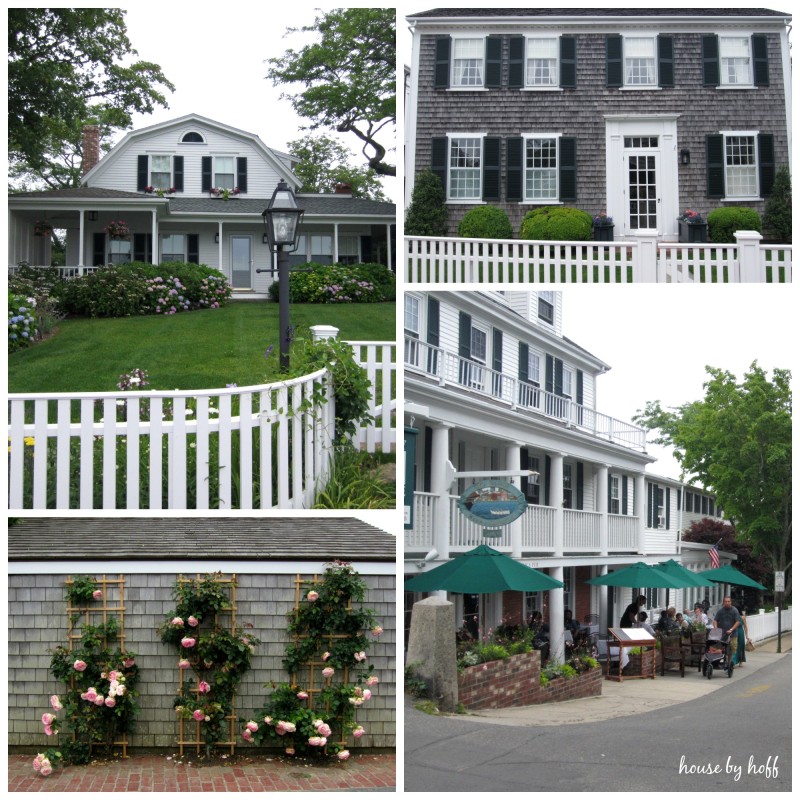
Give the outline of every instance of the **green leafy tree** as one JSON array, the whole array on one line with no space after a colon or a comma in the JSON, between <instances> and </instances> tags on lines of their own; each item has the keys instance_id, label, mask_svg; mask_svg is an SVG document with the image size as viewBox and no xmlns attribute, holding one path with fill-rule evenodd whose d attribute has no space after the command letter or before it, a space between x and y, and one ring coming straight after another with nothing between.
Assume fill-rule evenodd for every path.
<instances>
[{"instance_id":1,"label":"green leafy tree","mask_svg":"<svg viewBox=\"0 0 800 800\"><path fill-rule=\"evenodd\" d=\"M660 432L655 443L672 447L685 475L694 476L707 489L714 492L726 515L734 524L739 537L752 546L754 554L763 556L771 570L787 570L791 565L792 501L792 443L791 372L783 369L774 369L772 380L754 361L740 385L732 373L706 366L710 379L705 383L705 398L665 411L657 400L648 402L644 410L638 412L635 421L648 429ZM787 581L787 595L792 590L790 577Z\"/></svg>"},{"instance_id":2,"label":"green leafy tree","mask_svg":"<svg viewBox=\"0 0 800 800\"><path fill-rule=\"evenodd\" d=\"M764 226L771 235L776 236L781 242L792 243L792 201L791 174L787 165L783 165L777 170L771 193L767 201L763 218Z\"/></svg>"},{"instance_id":3,"label":"green leafy tree","mask_svg":"<svg viewBox=\"0 0 800 800\"><path fill-rule=\"evenodd\" d=\"M377 138L389 129L393 136L396 119L396 33L394 8L347 8L334 10L318 15L312 25L288 29L287 33L313 32L319 35L318 40L297 50L287 50L282 56L269 59L268 77L275 84L299 84L305 88L294 94L284 94L299 115L310 120L307 130L326 128L355 135L362 143L362 150L370 168L380 175L396 176L396 166L386 162L387 149Z\"/></svg>"},{"instance_id":4,"label":"green leafy tree","mask_svg":"<svg viewBox=\"0 0 800 800\"><path fill-rule=\"evenodd\" d=\"M152 113L155 107L167 105L163 90L175 90L156 63L141 61L126 63L136 52L128 39L123 10L94 8L9 8L8 69L9 151L13 175L26 185L37 178L50 186L75 186L79 178L77 166L80 154L80 130L85 123L95 122L112 129L130 128L133 113Z\"/></svg>"},{"instance_id":5,"label":"green leafy tree","mask_svg":"<svg viewBox=\"0 0 800 800\"><path fill-rule=\"evenodd\" d=\"M425 169L417 173L410 203L406 212L404 232L408 235L425 236L443 236L447 234L448 226L448 217L444 189L440 179L431 169Z\"/></svg>"},{"instance_id":6,"label":"green leafy tree","mask_svg":"<svg viewBox=\"0 0 800 800\"><path fill-rule=\"evenodd\" d=\"M303 182L299 191L313 193L330 193L334 191L337 184L348 184L351 188L353 197L367 198L378 201L386 201L379 178L375 172L367 167L356 167L349 163L350 153L341 143L326 135L316 136L309 136L288 143L289 152L301 160L295 169L295 173Z\"/></svg>"}]
</instances>

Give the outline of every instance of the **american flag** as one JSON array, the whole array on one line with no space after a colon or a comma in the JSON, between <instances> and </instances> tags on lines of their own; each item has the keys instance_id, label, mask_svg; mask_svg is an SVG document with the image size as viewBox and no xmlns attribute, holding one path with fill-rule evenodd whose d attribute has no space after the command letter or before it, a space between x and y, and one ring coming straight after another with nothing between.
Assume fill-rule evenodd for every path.
<instances>
[{"instance_id":1,"label":"american flag","mask_svg":"<svg viewBox=\"0 0 800 800\"><path fill-rule=\"evenodd\" d=\"M709 554L711 565L713 569L719 568L720 564L718 545L718 542L710 549Z\"/></svg>"}]
</instances>

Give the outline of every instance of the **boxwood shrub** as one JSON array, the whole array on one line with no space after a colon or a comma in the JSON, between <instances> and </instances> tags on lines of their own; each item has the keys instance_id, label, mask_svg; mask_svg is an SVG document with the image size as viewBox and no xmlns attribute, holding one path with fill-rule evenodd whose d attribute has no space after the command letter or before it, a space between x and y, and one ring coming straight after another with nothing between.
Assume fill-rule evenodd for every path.
<instances>
[{"instance_id":1,"label":"boxwood shrub","mask_svg":"<svg viewBox=\"0 0 800 800\"><path fill-rule=\"evenodd\" d=\"M591 240L593 220L589 213L577 209L559 206L552 207L544 206L533 210L527 213L521 222L520 233L520 239L545 240L576 241Z\"/></svg>"},{"instance_id":2,"label":"boxwood shrub","mask_svg":"<svg viewBox=\"0 0 800 800\"><path fill-rule=\"evenodd\" d=\"M718 243L735 243L734 231L747 230L761 231L761 217L755 210L744 207L724 207L716 209L709 214L707 218L710 242Z\"/></svg>"},{"instance_id":3,"label":"boxwood shrub","mask_svg":"<svg viewBox=\"0 0 800 800\"><path fill-rule=\"evenodd\" d=\"M291 272L289 276L289 293L292 302L311 303L369 303L394 301L396 296L395 274L382 264L332 265L324 265L311 262L307 266L307 270ZM269 288L269 294L274 301L278 298L279 282L275 281Z\"/></svg>"},{"instance_id":4,"label":"boxwood shrub","mask_svg":"<svg viewBox=\"0 0 800 800\"><path fill-rule=\"evenodd\" d=\"M459 224L457 233L459 237L468 238L495 239L511 239L513 235L512 225L506 213L500 208L489 205L477 206L466 213Z\"/></svg>"}]
</instances>

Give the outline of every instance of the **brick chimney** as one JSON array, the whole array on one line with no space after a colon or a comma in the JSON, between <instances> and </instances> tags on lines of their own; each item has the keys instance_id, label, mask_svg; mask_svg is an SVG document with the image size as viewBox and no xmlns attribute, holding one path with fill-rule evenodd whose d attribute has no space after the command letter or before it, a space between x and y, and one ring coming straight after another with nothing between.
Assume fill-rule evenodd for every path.
<instances>
[{"instance_id":1,"label":"brick chimney","mask_svg":"<svg viewBox=\"0 0 800 800\"><path fill-rule=\"evenodd\" d=\"M336 183L334 189L334 193L339 194L343 194L352 195L352 188L350 184L346 183Z\"/></svg>"},{"instance_id":2,"label":"brick chimney","mask_svg":"<svg viewBox=\"0 0 800 800\"><path fill-rule=\"evenodd\" d=\"M100 160L100 125L86 125L83 129L82 156L82 175L86 175Z\"/></svg>"}]
</instances>

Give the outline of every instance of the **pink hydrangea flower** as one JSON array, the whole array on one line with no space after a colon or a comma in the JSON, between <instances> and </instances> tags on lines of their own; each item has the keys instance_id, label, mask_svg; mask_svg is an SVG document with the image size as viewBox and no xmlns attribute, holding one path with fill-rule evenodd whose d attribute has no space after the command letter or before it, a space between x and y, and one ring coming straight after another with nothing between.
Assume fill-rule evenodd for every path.
<instances>
[{"instance_id":1,"label":"pink hydrangea flower","mask_svg":"<svg viewBox=\"0 0 800 800\"><path fill-rule=\"evenodd\" d=\"M101 695L97 695L93 703L97 706L103 706L104 704L104 699Z\"/></svg>"},{"instance_id":2,"label":"pink hydrangea flower","mask_svg":"<svg viewBox=\"0 0 800 800\"><path fill-rule=\"evenodd\" d=\"M49 760L45 759L41 764L40 774L45 777L51 774L53 770Z\"/></svg>"},{"instance_id":3,"label":"pink hydrangea flower","mask_svg":"<svg viewBox=\"0 0 800 800\"><path fill-rule=\"evenodd\" d=\"M193 718L197 721L203 721L205 717L205 716L204 712L200 709L196 709L193 713Z\"/></svg>"},{"instance_id":4,"label":"pink hydrangea flower","mask_svg":"<svg viewBox=\"0 0 800 800\"><path fill-rule=\"evenodd\" d=\"M340 761L344 761L348 759L350 756L350 752L347 750L343 750L339 752L337 756Z\"/></svg>"},{"instance_id":5,"label":"pink hydrangea flower","mask_svg":"<svg viewBox=\"0 0 800 800\"><path fill-rule=\"evenodd\" d=\"M50 696L50 704L52 708L56 711L61 710L63 707L57 695Z\"/></svg>"},{"instance_id":6,"label":"pink hydrangea flower","mask_svg":"<svg viewBox=\"0 0 800 800\"><path fill-rule=\"evenodd\" d=\"M92 595L94 600L99 600L103 597L103 593L102 590L95 590Z\"/></svg>"},{"instance_id":7,"label":"pink hydrangea flower","mask_svg":"<svg viewBox=\"0 0 800 800\"><path fill-rule=\"evenodd\" d=\"M97 692L94 687L90 687L85 694L85 699L91 702L95 702L97 698Z\"/></svg>"},{"instance_id":8,"label":"pink hydrangea flower","mask_svg":"<svg viewBox=\"0 0 800 800\"><path fill-rule=\"evenodd\" d=\"M317 736L313 736L308 738L308 744L311 746L321 746L323 741L322 737Z\"/></svg>"},{"instance_id":9,"label":"pink hydrangea flower","mask_svg":"<svg viewBox=\"0 0 800 800\"><path fill-rule=\"evenodd\" d=\"M329 678L333 676L336 670L332 667L327 667L322 670L322 675L327 678Z\"/></svg>"},{"instance_id":10,"label":"pink hydrangea flower","mask_svg":"<svg viewBox=\"0 0 800 800\"><path fill-rule=\"evenodd\" d=\"M198 685L198 691L202 694L208 693L211 688L210 684L205 681L200 681Z\"/></svg>"},{"instance_id":11,"label":"pink hydrangea flower","mask_svg":"<svg viewBox=\"0 0 800 800\"><path fill-rule=\"evenodd\" d=\"M327 661L331 654L331 653L327 651L323 653L322 657L321 657L323 662Z\"/></svg>"},{"instance_id":12,"label":"pink hydrangea flower","mask_svg":"<svg viewBox=\"0 0 800 800\"><path fill-rule=\"evenodd\" d=\"M268 716L264 717L264 723L268 725L271 725L272 723L272 717Z\"/></svg>"},{"instance_id":13,"label":"pink hydrangea flower","mask_svg":"<svg viewBox=\"0 0 800 800\"><path fill-rule=\"evenodd\" d=\"M307 595L307 599L311 602L312 602L316 601L319 597L319 593L313 590L309 591Z\"/></svg>"},{"instance_id":14,"label":"pink hydrangea flower","mask_svg":"<svg viewBox=\"0 0 800 800\"><path fill-rule=\"evenodd\" d=\"M44 728L44 732L47 736L51 736L55 733L54 732L50 725L46 725Z\"/></svg>"},{"instance_id":15,"label":"pink hydrangea flower","mask_svg":"<svg viewBox=\"0 0 800 800\"><path fill-rule=\"evenodd\" d=\"M199 620L194 616L190 616L187 621L190 627L197 627L199 624Z\"/></svg>"},{"instance_id":16,"label":"pink hydrangea flower","mask_svg":"<svg viewBox=\"0 0 800 800\"><path fill-rule=\"evenodd\" d=\"M366 701L370 699L371 697L371 692L368 688L363 691L363 699Z\"/></svg>"},{"instance_id":17,"label":"pink hydrangea flower","mask_svg":"<svg viewBox=\"0 0 800 800\"><path fill-rule=\"evenodd\" d=\"M73 666L76 671L83 672L87 666L86 662L79 659L74 662Z\"/></svg>"},{"instance_id":18,"label":"pink hydrangea flower","mask_svg":"<svg viewBox=\"0 0 800 800\"><path fill-rule=\"evenodd\" d=\"M251 720L246 724L246 728L252 733L257 732L259 727L257 722Z\"/></svg>"},{"instance_id":19,"label":"pink hydrangea flower","mask_svg":"<svg viewBox=\"0 0 800 800\"><path fill-rule=\"evenodd\" d=\"M181 641L181 646L187 649L193 647L196 643L196 639L189 637L184 637Z\"/></svg>"},{"instance_id":20,"label":"pink hydrangea flower","mask_svg":"<svg viewBox=\"0 0 800 800\"><path fill-rule=\"evenodd\" d=\"M354 659L359 662L366 660L367 657L365 652L364 651L360 651L360 652L354 654Z\"/></svg>"},{"instance_id":21,"label":"pink hydrangea flower","mask_svg":"<svg viewBox=\"0 0 800 800\"><path fill-rule=\"evenodd\" d=\"M44 758L44 754L39 753L33 760L33 769L38 772L41 768L41 763Z\"/></svg>"}]
</instances>

